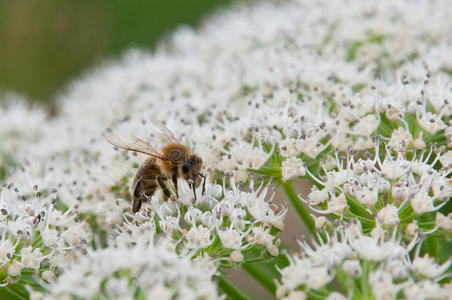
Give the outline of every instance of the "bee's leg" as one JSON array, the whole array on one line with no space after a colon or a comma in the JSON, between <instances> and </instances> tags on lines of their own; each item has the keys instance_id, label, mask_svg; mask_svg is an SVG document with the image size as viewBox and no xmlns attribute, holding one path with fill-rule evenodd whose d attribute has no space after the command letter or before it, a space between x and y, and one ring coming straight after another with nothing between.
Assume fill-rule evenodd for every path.
<instances>
[{"instance_id":1,"label":"bee's leg","mask_svg":"<svg viewBox=\"0 0 452 300\"><path fill-rule=\"evenodd\" d=\"M141 199L134 199L132 207L132 211L134 214L140 211L142 204L142 203Z\"/></svg>"},{"instance_id":2,"label":"bee's leg","mask_svg":"<svg viewBox=\"0 0 452 300\"><path fill-rule=\"evenodd\" d=\"M206 176L200 173L197 173L197 175L202 177L203 178L202 191L202 195L206 194L205 193L205 192Z\"/></svg>"},{"instance_id":3,"label":"bee's leg","mask_svg":"<svg viewBox=\"0 0 452 300\"><path fill-rule=\"evenodd\" d=\"M178 191L177 175L177 174L174 173L172 176L172 180L175 190L177 198L179 198Z\"/></svg>"},{"instance_id":4,"label":"bee's leg","mask_svg":"<svg viewBox=\"0 0 452 300\"><path fill-rule=\"evenodd\" d=\"M164 194L164 200L167 201L167 199L171 197L171 194L164 182L164 179L168 179L166 177L162 176L158 176L157 179L158 183Z\"/></svg>"},{"instance_id":5,"label":"bee's leg","mask_svg":"<svg viewBox=\"0 0 452 300\"><path fill-rule=\"evenodd\" d=\"M138 221L137 223L138 214L141 208L142 204L142 200L139 198L134 198L132 206L133 218L132 222L130 222L134 225L139 226Z\"/></svg>"},{"instance_id":6,"label":"bee's leg","mask_svg":"<svg viewBox=\"0 0 452 300\"><path fill-rule=\"evenodd\" d=\"M203 196L205 193L206 176L202 174L199 175L202 177L203 177L202 193Z\"/></svg>"},{"instance_id":7,"label":"bee's leg","mask_svg":"<svg viewBox=\"0 0 452 300\"><path fill-rule=\"evenodd\" d=\"M196 192L195 182L193 179L193 183L192 181L191 186L193 190L194 198L195 203L197 199Z\"/></svg>"}]
</instances>

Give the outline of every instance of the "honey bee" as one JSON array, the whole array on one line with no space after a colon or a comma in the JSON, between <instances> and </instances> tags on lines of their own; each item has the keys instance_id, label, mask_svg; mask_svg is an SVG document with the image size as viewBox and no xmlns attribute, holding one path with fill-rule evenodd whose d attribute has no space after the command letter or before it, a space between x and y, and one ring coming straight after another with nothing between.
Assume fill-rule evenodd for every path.
<instances>
[{"instance_id":1,"label":"honey bee","mask_svg":"<svg viewBox=\"0 0 452 300\"><path fill-rule=\"evenodd\" d=\"M165 136L170 143L158 151L145 141L132 135L125 137L119 137L115 135L107 137L107 141L116 147L131 151L139 152L150 156L141 163L134 177L130 193L132 200L132 209L133 213L139 212L143 203L151 196L154 194L158 187L162 189L165 202L171 197L171 193L168 187L167 183L170 179L173 184L176 196L179 197L177 183L178 178L185 179L193 190L194 197L196 202L196 193L195 186L201 176L204 180L202 187L202 195L205 191L205 176L200 173L202 165L202 159L195 154L193 154L189 148L183 145L177 140L172 132L163 125L159 125L159 129Z\"/></svg>"}]
</instances>

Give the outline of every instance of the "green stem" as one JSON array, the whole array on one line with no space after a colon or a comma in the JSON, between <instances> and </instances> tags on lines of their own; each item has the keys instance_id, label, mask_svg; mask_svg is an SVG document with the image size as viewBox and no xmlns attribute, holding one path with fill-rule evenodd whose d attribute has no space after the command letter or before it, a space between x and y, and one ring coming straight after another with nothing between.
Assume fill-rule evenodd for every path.
<instances>
[{"instance_id":1,"label":"green stem","mask_svg":"<svg viewBox=\"0 0 452 300\"><path fill-rule=\"evenodd\" d=\"M298 215L303 222L309 230L312 234L313 233L315 229L315 225L314 221L309 214L309 212L307 208L301 200L300 200L294 187L292 181L291 182L290 180L283 183L282 184L283 187L289 199L289 200L294 207Z\"/></svg>"},{"instance_id":2,"label":"green stem","mask_svg":"<svg viewBox=\"0 0 452 300\"><path fill-rule=\"evenodd\" d=\"M246 300L250 300L251 299L227 279L224 275L221 275L217 277L218 283L219 288L228 296L228 299Z\"/></svg>"},{"instance_id":3,"label":"green stem","mask_svg":"<svg viewBox=\"0 0 452 300\"><path fill-rule=\"evenodd\" d=\"M273 280L276 277L272 277L266 274L267 272L262 268L256 264L255 263L252 263L248 264L244 264L242 265L244 270L249 274L258 282L273 294L275 294L276 288L276 286Z\"/></svg>"},{"instance_id":4,"label":"green stem","mask_svg":"<svg viewBox=\"0 0 452 300\"><path fill-rule=\"evenodd\" d=\"M432 257L439 257L439 239L433 237L429 235L427 235L426 240L423 242L422 247L423 253L427 253ZM420 216L421 217L417 219L418 223L431 222L435 222L435 215L432 213L427 213L429 214L424 214Z\"/></svg>"},{"instance_id":5,"label":"green stem","mask_svg":"<svg viewBox=\"0 0 452 300\"><path fill-rule=\"evenodd\" d=\"M273 257L265 258L265 255L262 255L262 249L258 247L254 248L244 251L245 259L242 265L243 270L245 271L252 277L274 295L276 291L276 287L275 280L280 280L281 276L278 268L284 268L289 265L289 261L285 253L287 248L282 242L279 247L279 256ZM258 263L256 258L260 258L261 259Z\"/></svg>"},{"instance_id":6,"label":"green stem","mask_svg":"<svg viewBox=\"0 0 452 300\"><path fill-rule=\"evenodd\" d=\"M349 292L350 282L349 282L347 274L343 271L342 267L338 267L336 270L336 276L337 280L341 287L345 292L345 294L349 294Z\"/></svg>"},{"instance_id":7,"label":"green stem","mask_svg":"<svg viewBox=\"0 0 452 300\"><path fill-rule=\"evenodd\" d=\"M361 284L361 293L365 299L373 299L372 294L372 289L368 280L368 278L370 271L370 266L368 261L363 261L362 266L362 273L360 282Z\"/></svg>"},{"instance_id":8,"label":"green stem","mask_svg":"<svg viewBox=\"0 0 452 300\"><path fill-rule=\"evenodd\" d=\"M327 296L326 296L318 293L314 290L308 290L307 292L309 299L318 300L323 300L327 298Z\"/></svg>"}]
</instances>

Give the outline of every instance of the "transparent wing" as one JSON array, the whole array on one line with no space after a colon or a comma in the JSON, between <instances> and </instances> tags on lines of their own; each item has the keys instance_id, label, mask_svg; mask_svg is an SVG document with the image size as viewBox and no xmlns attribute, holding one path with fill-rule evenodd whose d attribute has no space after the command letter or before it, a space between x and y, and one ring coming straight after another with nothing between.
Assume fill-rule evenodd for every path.
<instances>
[{"instance_id":1,"label":"transparent wing","mask_svg":"<svg viewBox=\"0 0 452 300\"><path fill-rule=\"evenodd\" d=\"M158 121L154 121L153 123L158 130L167 138L169 142L177 144L181 144L181 143L175 136L166 126L164 123Z\"/></svg>"},{"instance_id":2,"label":"transparent wing","mask_svg":"<svg viewBox=\"0 0 452 300\"><path fill-rule=\"evenodd\" d=\"M111 144L117 147L127 150L143 153L160 159L164 159L163 155L149 144L145 141L139 138L132 135L119 136L114 134L106 137L106 140Z\"/></svg>"}]
</instances>

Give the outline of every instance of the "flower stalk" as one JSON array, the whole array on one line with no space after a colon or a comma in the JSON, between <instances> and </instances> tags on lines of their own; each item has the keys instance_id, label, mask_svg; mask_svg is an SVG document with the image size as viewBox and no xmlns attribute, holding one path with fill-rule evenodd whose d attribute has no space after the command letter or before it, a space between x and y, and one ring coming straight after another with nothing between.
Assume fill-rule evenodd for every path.
<instances>
[{"instance_id":1,"label":"flower stalk","mask_svg":"<svg viewBox=\"0 0 452 300\"><path fill-rule=\"evenodd\" d=\"M252 298L250 298L231 282L231 281L227 279L225 275L221 275L216 277L218 282L218 286L221 291L230 299L245 300L249 300Z\"/></svg>"},{"instance_id":2,"label":"flower stalk","mask_svg":"<svg viewBox=\"0 0 452 300\"><path fill-rule=\"evenodd\" d=\"M289 201L294 208L298 216L310 233L313 234L315 230L315 225L314 221L310 215L308 209L305 204L301 202L293 184L292 180L288 181L284 182L283 181L282 186Z\"/></svg>"}]
</instances>

